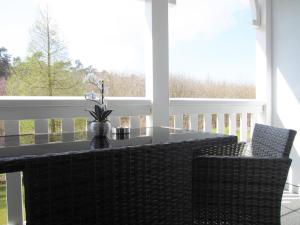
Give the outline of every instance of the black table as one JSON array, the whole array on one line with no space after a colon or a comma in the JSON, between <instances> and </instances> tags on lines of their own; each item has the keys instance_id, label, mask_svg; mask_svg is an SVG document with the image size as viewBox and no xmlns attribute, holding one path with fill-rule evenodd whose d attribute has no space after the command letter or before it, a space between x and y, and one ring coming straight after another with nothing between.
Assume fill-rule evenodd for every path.
<instances>
[{"instance_id":1,"label":"black table","mask_svg":"<svg viewBox=\"0 0 300 225\"><path fill-rule=\"evenodd\" d=\"M193 223L193 201L192 197L193 187L193 172L192 160L195 156L206 154L220 146L236 143L238 138L231 136L196 132L156 127L158 128L132 129L129 136L112 136L105 139L96 137L89 133L85 134L83 140L74 140L74 134L63 134L57 138L61 141L49 143L49 135L33 135L36 144L26 145L20 145L18 136L2 137L3 144L0 148L0 173L22 171L25 190L25 198L27 225L50 225L78 224L87 225L92 224L127 225L142 224L161 224L180 225Z\"/></svg>"}]
</instances>

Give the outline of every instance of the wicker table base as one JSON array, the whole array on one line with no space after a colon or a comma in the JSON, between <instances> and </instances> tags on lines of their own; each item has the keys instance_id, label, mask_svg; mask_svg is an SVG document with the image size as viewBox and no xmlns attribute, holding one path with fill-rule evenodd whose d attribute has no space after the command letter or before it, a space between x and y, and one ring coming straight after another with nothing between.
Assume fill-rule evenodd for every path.
<instances>
[{"instance_id":1,"label":"wicker table base","mask_svg":"<svg viewBox=\"0 0 300 225\"><path fill-rule=\"evenodd\" d=\"M27 225L94 225L98 224L109 225L140 225L144 224L159 225L184 225L193 223L192 188L192 159L201 154L206 154L206 150L213 147L237 142L237 138L233 136L226 136L220 137L212 136L212 137L197 140L163 144L154 144L79 152L70 152L62 154L31 156L16 159L0 160L0 170L12 171L19 170L23 171L23 177L25 189L25 200Z\"/></svg>"}]
</instances>

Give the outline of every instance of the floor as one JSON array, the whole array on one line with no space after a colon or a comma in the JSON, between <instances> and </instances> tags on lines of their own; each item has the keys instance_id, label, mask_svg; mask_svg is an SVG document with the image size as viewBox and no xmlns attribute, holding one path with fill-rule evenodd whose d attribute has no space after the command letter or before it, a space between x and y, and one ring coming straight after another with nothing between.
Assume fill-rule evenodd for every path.
<instances>
[{"instance_id":1,"label":"floor","mask_svg":"<svg viewBox=\"0 0 300 225\"><path fill-rule=\"evenodd\" d=\"M285 192L283 196L282 203L281 213L281 217L282 225L300 225L300 195L292 194Z\"/></svg>"}]
</instances>

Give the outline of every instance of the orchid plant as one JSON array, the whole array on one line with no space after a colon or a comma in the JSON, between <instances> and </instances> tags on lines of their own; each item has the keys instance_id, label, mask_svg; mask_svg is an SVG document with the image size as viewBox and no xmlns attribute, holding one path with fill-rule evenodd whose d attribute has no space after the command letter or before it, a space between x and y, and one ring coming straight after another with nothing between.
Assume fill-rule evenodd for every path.
<instances>
[{"instance_id":1,"label":"orchid plant","mask_svg":"<svg viewBox=\"0 0 300 225\"><path fill-rule=\"evenodd\" d=\"M96 100L86 99L97 103L95 105L94 107L94 110L87 110L94 119L95 122L104 122L108 121L108 117L112 112L114 110L107 110L106 105L101 103L101 102Z\"/></svg>"},{"instance_id":2,"label":"orchid plant","mask_svg":"<svg viewBox=\"0 0 300 225\"><path fill-rule=\"evenodd\" d=\"M105 104L104 103L104 80L101 80L97 79L94 73L89 73L86 78L86 82L90 84L95 85L99 90L101 94L101 98L98 100L97 101L97 96L93 93L92 93L85 95L85 99L96 103L94 106L94 110L87 110L94 119L94 122L103 122L110 121L107 119L110 114L111 114L113 110L107 110L107 108Z\"/></svg>"}]
</instances>

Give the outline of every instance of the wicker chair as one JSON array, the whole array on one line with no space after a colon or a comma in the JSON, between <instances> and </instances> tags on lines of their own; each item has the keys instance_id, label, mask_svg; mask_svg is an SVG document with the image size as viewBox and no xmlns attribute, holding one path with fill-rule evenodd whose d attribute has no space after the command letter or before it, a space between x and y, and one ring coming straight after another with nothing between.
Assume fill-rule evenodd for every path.
<instances>
[{"instance_id":1,"label":"wicker chair","mask_svg":"<svg viewBox=\"0 0 300 225\"><path fill-rule=\"evenodd\" d=\"M291 161L289 158L290 151L297 131L273 127L259 124L255 124L251 145L246 146L244 142L237 145L228 145L218 149L215 155L212 150L210 155L202 155L195 158L193 165L193 212L194 224L219 225L280 225L280 218L281 202L283 191Z\"/></svg>"}]
</instances>

